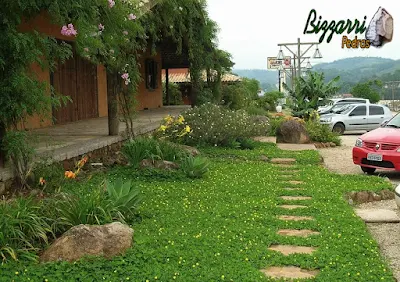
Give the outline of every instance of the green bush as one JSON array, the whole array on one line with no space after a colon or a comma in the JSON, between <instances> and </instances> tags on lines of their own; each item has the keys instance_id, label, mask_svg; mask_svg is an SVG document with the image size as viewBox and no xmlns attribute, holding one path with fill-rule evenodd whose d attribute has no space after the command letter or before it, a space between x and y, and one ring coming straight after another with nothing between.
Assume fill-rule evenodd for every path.
<instances>
[{"instance_id":1,"label":"green bush","mask_svg":"<svg viewBox=\"0 0 400 282\"><path fill-rule=\"evenodd\" d=\"M185 121L193 131L189 134L184 136L182 141L188 145L192 145L196 146L200 145L223 146L227 146L240 138L249 138L255 136L266 135L268 127L268 122L261 122L255 123L250 115L244 111L233 111L221 106L214 105L209 103L202 106L193 108L187 111L183 114Z\"/></svg>"},{"instance_id":2,"label":"green bush","mask_svg":"<svg viewBox=\"0 0 400 282\"><path fill-rule=\"evenodd\" d=\"M50 220L41 214L41 207L31 199L20 198L12 201L0 201L0 256L4 262L10 259L14 260L18 260L21 258L32 260L36 260L36 253L41 247L37 247L48 243L48 236L52 234L52 230L50 224Z\"/></svg>"},{"instance_id":3,"label":"green bush","mask_svg":"<svg viewBox=\"0 0 400 282\"><path fill-rule=\"evenodd\" d=\"M179 88L179 85L175 83L169 83L168 87L169 91L169 103L167 102L166 91L166 83L163 83L163 104L166 105L182 105L183 103L182 94Z\"/></svg>"},{"instance_id":4,"label":"green bush","mask_svg":"<svg viewBox=\"0 0 400 282\"><path fill-rule=\"evenodd\" d=\"M269 121L270 125L268 131L268 136L276 136L276 132L277 130L280 126L285 120L285 118L281 116L276 116L274 117L270 117Z\"/></svg>"},{"instance_id":5,"label":"green bush","mask_svg":"<svg viewBox=\"0 0 400 282\"><path fill-rule=\"evenodd\" d=\"M204 88L198 93L197 98L196 105L198 106L203 105L209 103L214 103L215 101L215 99L214 94L212 90L208 88Z\"/></svg>"},{"instance_id":6,"label":"green bush","mask_svg":"<svg viewBox=\"0 0 400 282\"><path fill-rule=\"evenodd\" d=\"M165 140L158 140L154 138L140 137L128 142L124 145L121 151L128 160L130 164L135 167L138 167L141 161L145 159L153 159L164 160L168 161L175 162L186 156L187 152L185 151L177 145L172 143Z\"/></svg>"},{"instance_id":7,"label":"green bush","mask_svg":"<svg viewBox=\"0 0 400 282\"><path fill-rule=\"evenodd\" d=\"M200 157L194 157L190 155L181 161L181 167L182 171L186 174L187 177L192 178L201 178L208 172L208 168L209 164L207 159Z\"/></svg>"},{"instance_id":8,"label":"green bush","mask_svg":"<svg viewBox=\"0 0 400 282\"><path fill-rule=\"evenodd\" d=\"M257 100L259 107L267 111L275 111L278 103L278 100L284 98L284 96L282 92L276 91L270 91L272 92L268 92L263 96L258 98Z\"/></svg>"},{"instance_id":9,"label":"green bush","mask_svg":"<svg viewBox=\"0 0 400 282\"><path fill-rule=\"evenodd\" d=\"M329 127L328 125L322 124L318 121L314 120L310 120L305 123L305 125L306 129L309 135L311 140L315 142L327 143L332 142L339 146L341 144L341 140L338 134L334 133Z\"/></svg>"},{"instance_id":10,"label":"green bush","mask_svg":"<svg viewBox=\"0 0 400 282\"><path fill-rule=\"evenodd\" d=\"M246 108L246 110L249 115L258 116L266 116L268 112L264 109L263 108L256 105L250 105L250 106Z\"/></svg>"},{"instance_id":11,"label":"green bush","mask_svg":"<svg viewBox=\"0 0 400 282\"><path fill-rule=\"evenodd\" d=\"M129 180L124 182L121 177L114 181L108 181L106 187L107 192L111 207L111 210L118 214L120 218L129 219L133 217L141 201L140 191L137 186L133 185L132 181Z\"/></svg>"}]
</instances>

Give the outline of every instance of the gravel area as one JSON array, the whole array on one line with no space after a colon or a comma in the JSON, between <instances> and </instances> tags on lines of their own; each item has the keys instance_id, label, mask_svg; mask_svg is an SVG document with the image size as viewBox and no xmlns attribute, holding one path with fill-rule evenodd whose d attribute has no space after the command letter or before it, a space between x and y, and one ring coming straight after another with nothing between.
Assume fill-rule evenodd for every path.
<instances>
[{"instance_id":1,"label":"gravel area","mask_svg":"<svg viewBox=\"0 0 400 282\"><path fill-rule=\"evenodd\" d=\"M394 274L395 280L400 281L400 224L373 224L370 223L366 224L368 229L379 245L383 255L389 262ZM318 149L324 160L324 164L328 170L340 174L362 174L361 169L352 163L352 149L356 140L360 134L346 135L342 135L342 146L334 148L330 148ZM383 201L368 203L357 206L357 208L374 209L389 209L395 211L400 217L400 212L394 200L390 200L388 201ZM377 171L377 175L384 177L388 177L394 186L400 184L400 174L393 172Z\"/></svg>"}]
</instances>

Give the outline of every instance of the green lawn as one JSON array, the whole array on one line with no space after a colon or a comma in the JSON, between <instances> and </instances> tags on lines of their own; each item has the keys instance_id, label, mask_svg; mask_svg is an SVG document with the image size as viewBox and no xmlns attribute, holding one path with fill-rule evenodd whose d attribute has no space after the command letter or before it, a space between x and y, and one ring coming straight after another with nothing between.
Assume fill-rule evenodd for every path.
<instances>
[{"instance_id":1,"label":"green lawn","mask_svg":"<svg viewBox=\"0 0 400 282\"><path fill-rule=\"evenodd\" d=\"M379 177L333 175L319 165L319 155L313 151L298 153L282 152L270 144L265 144L252 151L209 149L203 150L212 160L209 174L205 179L192 181L186 180L173 180L161 175L140 177L127 168L119 168L109 172L113 176L134 177L143 190L144 201L140 209L140 219L131 225L134 229L134 248L123 257L118 257L110 261L95 259L78 262L73 264L63 263L41 265L29 263L7 264L0 267L0 281L198 281L269 281L259 270L271 266L292 265L310 269L319 269L320 273L314 281L394 281L391 271L379 252L377 244L368 232L365 225L354 213L342 196L348 191L368 189L379 190L390 188L390 184ZM297 167L300 171L291 180L303 180L305 191L286 191L281 189L290 186L278 175L286 170L258 160L261 154L271 157L295 157L298 161ZM279 253L267 250L269 246L278 243L319 247L313 255L293 255L285 257ZM310 208L300 210L286 211L276 206L287 202L278 198L283 195L303 195L312 196L313 200L301 201ZM275 234L281 228L306 228L321 232L319 236L308 238L288 238ZM317 220L308 222L287 222L277 219L276 215L296 215L313 216ZM90 189L86 183L74 187L86 191ZM95 177L90 181L94 184L99 181L99 177Z\"/></svg>"}]
</instances>

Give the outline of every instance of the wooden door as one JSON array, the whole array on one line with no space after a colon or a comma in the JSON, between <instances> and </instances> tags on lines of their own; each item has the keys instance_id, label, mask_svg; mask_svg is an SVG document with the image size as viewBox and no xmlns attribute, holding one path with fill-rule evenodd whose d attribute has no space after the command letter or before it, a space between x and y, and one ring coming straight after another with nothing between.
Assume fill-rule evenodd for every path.
<instances>
[{"instance_id":1,"label":"wooden door","mask_svg":"<svg viewBox=\"0 0 400 282\"><path fill-rule=\"evenodd\" d=\"M88 61L74 54L75 55L63 64L59 65L57 69L51 76L51 82L56 92L69 97L73 101L64 106L53 110L54 124L60 124L98 117L98 102L97 79L97 67Z\"/></svg>"}]
</instances>

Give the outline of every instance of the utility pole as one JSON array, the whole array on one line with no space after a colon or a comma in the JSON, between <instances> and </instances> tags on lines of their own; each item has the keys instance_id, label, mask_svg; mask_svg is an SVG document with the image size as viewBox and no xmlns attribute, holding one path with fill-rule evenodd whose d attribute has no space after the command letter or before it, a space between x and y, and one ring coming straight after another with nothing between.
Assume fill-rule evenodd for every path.
<instances>
[{"instance_id":1,"label":"utility pole","mask_svg":"<svg viewBox=\"0 0 400 282\"><path fill-rule=\"evenodd\" d=\"M284 55L282 50L282 46L286 48L290 53L292 53L294 61L294 69L293 73L294 77L300 77L301 75L301 67L302 61L303 63L306 58L311 58L309 57L305 57L306 53L314 46L316 45L317 46L313 56L313 58L319 59L323 57L322 56L319 50L318 46L319 42L301 42L300 38L298 38L297 43L280 43L277 45L281 48L278 54L277 60L283 60L285 56ZM308 46L306 50L303 52L301 52L301 46ZM297 46L297 50L294 51L289 48L294 46ZM311 64L308 59L307 66L307 68L311 68Z\"/></svg>"}]
</instances>

